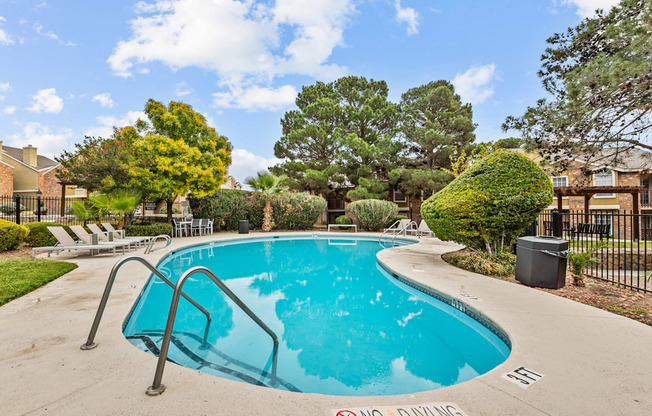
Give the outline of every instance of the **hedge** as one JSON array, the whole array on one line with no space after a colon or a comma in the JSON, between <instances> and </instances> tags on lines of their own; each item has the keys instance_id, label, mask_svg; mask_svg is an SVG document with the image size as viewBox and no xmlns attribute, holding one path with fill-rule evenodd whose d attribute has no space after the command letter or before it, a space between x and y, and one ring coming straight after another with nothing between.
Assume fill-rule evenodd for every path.
<instances>
[{"instance_id":1,"label":"hedge","mask_svg":"<svg viewBox=\"0 0 652 416\"><path fill-rule=\"evenodd\" d=\"M544 171L535 163L523 155L509 150L498 150L473 165L443 189L423 203L421 207L421 215L435 235L442 240L458 242L476 250L491 252L499 252L509 249L523 229L533 222L540 211L551 204L553 196L552 183Z\"/></svg>"},{"instance_id":2,"label":"hedge","mask_svg":"<svg viewBox=\"0 0 652 416\"><path fill-rule=\"evenodd\" d=\"M53 246L57 243L57 239L53 236L47 228L49 226L63 226L59 223L49 222L36 222L25 224L25 227L30 231L25 240L26 244L32 247L42 247ZM70 235L71 233L70 227L64 227Z\"/></svg>"},{"instance_id":3,"label":"hedge","mask_svg":"<svg viewBox=\"0 0 652 416\"><path fill-rule=\"evenodd\" d=\"M13 250L19 247L23 242L28 234L28 229L23 226L4 220L0 220L0 252L4 251Z\"/></svg>"},{"instance_id":4,"label":"hedge","mask_svg":"<svg viewBox=\"0 0 652 416\"><path fill-rule=\"evenodd\" d=\"M326 200L322 197L311 195L304 193L282 193L272 196L271 200L272 212L272 216L277 229L290 230L302 230L311 229L324 211L326 207Z\"/></svg>"},{"instance_id":5,"label":"hedge","mask_svg":"<svg viewBox=\"0 0 652 416\"><path fill-rule=\"evenodd\" d=\"M349 210L354 214L362 229L370 231L378 231L382 229L390 219L397 215L398 211L398 207L395 203L388 201L372 199L366 199L353 202L348 205Z\"/></svg>"},{"instance_id":6,"label":"hedge","mask_svg":"<svg viewBox=\"0 0 652 416\"><path fill-rule=\"evenodd\" d=\"M16 206L15 202L8 202L6 203L0 204L0 213L2 213L8 215L12 215L16 213ZM20 208L21 212L28 211L27 207L26 207L22 204L20 204Z\"/></svg>"},{"instance_id":7,"label":"hedge","mask_svg":"<svg viewBox=\"0 0 652 416\"><path fill-rule=\"evenodd\" d=\"M125 232L126 236L155 236L164 234L172 236L172 225L168 223L142 223L140 224L135 224L129 225L125 227Z\"/></svg>"},{"instance_id":8,"label":"hedge","mask_svg":"<svg viewBox=\"0 0 652 416\"><path fill-rule=\"evenodd\" d=\"M238 230L238 220L248 220L250 229L262 229L263 213L265 202L264 197L259 193L237 190L222 189L217 191L214 196L199 198L189 198L189 202L194 218L207 218L214 219L214 230ZM319 217L323 212L326 206L326 202L323 198L300 193L280 193L272 196L273 220L277 228L295 230L312 228Z\"/></svg>"}]
</instances>

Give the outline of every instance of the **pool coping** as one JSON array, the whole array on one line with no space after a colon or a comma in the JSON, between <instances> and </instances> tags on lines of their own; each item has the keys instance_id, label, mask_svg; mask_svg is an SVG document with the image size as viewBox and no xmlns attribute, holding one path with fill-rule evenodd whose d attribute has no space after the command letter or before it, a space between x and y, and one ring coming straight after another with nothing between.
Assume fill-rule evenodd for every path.
<instances>
[{"instance_id":1,"label":"pool coping","mask_svg":"<svg viewBox=\"0 0 652 416\"><path fill-rule=\"evenodd\" d=\"M152 378L157 359L132 346L121 334L121 324L147 280L148 274L142 269L125 265L125 274L118 277L97 336L99 348L89 351L78 350L86 337L111 265L120 258L107 256L88 258L66 253L57 257L63 260L69 258L80 265L78 269L31 293L0 308L0 324L5 336L0 348L0 414L183 414L332 414L329 409L396 405L413 406L433 402L454 402L469 415L509 415L652 414L652 384L649 375L652 371L649 348L652 343L652 328L632 320L527 287L474 274L452 267L441 260L441 253L457 249L457 245L427 238L418 244L383 250L376 255L379 262L393 274L414 285L458 301L503 329L512 343L512 353L507 361L488 373L464 383L436 390L408 395L372 397L352 397L288 392L258 387L207 375L169 363L162 380L169 388L161 397L149 398L144 393ZM233 233L220 233L212 236L175 239L169 250L144 256L154 263L168 252L191 243L243 238ZM545 376L525 390L503 376L520 365L539 372ZM258 237L313 234L305 233L259 233ZM357 233L377 238L379 234Z\"/></svg>"}]
</instances>

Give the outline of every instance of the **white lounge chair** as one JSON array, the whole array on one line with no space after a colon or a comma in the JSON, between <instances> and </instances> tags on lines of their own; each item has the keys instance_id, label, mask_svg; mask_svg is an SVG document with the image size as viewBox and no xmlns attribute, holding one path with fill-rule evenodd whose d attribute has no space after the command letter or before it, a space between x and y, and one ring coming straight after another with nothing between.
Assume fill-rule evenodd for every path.
<instances>
[{"instance_id":1,"label":"white lounge chair","mask_svg":"<svg viewBox=\"0 0 652 416\"><path fill-rule=\"evenodd\" d=\"M117 231L104 231L99 228L96 224L86 224L93 234L98 234L98 237L101 242L123 242L131 244L135 244L139 247L142 243L146 243L150 241L152 237L117 237L120 235ZM108 233L115 233L112 241L109 237Z\"/></svg>"},{"instance_id":2,"label":"white lounge chair","mask_svg":"<svg viewBox=\"0 0 652 416\"><path fill-rule=\"evenodd\" d=\"M47 228L58 241L58 245L45 247L34 247L32 250L32 257L34 257L37 251L48 251L48 258L54 250L57 252L68 250L68 251L75 250L90 250L91 255L93 255L93 250L108 249L112 249L113 253L113 256L115 256L116 245L111 247L104 245L77 244L63 227L54 227L48 226ZM123 252L124 254L124 247Z\"/></svg>"},{"instance_id":3,"label":"white lounge chair","mask_svg":"<svg viewBox=\"0 0 652 416\"><path fill-rule=\"evenodd\" d=\"M86 244L92 244L92 235L87 232L81 225L74 225L69 227L77 237ZM131 248L131 244L136 244L133 242L108 242L98 241L97 245L103 247L104 249L109 248L122 248L123 255L125 252L125 248ZM98 238L99 241L99 235Z\"/></svg>"},{"instance_id":4,"label":"white lounge chair","mask_svg":"<svg viewBox=\"0 0 652 416\"><path fill-rule=\"evenodd\" d=\"M125 230L117 230L109 223L101 223L101 224L105 229L107 231L113 232L119 234L120 238L125 238Z\"/></svg>"},{"instance_id":5,"label":"white lounge chair","mask_svg":"<svg viewBox=\"0 0 652 416\"><path fill-rule=\"evenodd\" d=\"M435 235L429 228L427 224L424 220L422 220L419 225L418 230L419 235L426 235L434 237Z\"/></svg>"}]
</instances>

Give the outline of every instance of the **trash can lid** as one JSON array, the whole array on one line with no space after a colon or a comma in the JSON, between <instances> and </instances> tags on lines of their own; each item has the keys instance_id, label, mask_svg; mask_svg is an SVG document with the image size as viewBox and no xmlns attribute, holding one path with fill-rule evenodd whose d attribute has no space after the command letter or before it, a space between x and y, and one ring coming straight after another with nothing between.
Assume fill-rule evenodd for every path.
<instances>
[{"instance_id":1,"label":"trash can lid","mask_svg":"<svg viewBox=\"0 0 652 416\"><path fill-rule=\"evenodd\" d=\"M557 237L545 236L531 236L527 237L520 237L517 241L517 245L525 248L546 250L555 251L560 251L568 249L568 241Z\"/></svg>"}]
</instances>

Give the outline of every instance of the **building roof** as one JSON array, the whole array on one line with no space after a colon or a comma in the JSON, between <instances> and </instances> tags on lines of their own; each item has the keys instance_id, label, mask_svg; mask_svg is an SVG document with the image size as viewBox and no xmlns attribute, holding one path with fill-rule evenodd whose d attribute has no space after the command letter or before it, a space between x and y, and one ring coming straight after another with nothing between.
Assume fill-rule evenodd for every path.
<instances>
[{"instance_id":1,"label":"building roof","mask_svg":"<svg viewBox=\"0 0 652 416\"><path fill-rule=\"evenodd\" d=\"M606 149L599 153L588 158L581 156L576 158L577 161L584 162L592 166L592 170L606 168L622 172L631 172L648 171L652 170L652 153L641 149L630 149L626 150L614 149Z\"/></svg>"},{"instance_id":2,"label":"building roof","mask_svg":"<svg viewBox=\"0 0 652 416\"><path fill-rule=\"evenodd\" d=\"M24 163L26 163L23 159L23 149L4 145L2 147L2 151L7 154L7 155ZM59 163L51 159L41 155L37 155L37 164L36 169L39 170L45 169L59 165Z\"/></svg>"}]
</instances>

